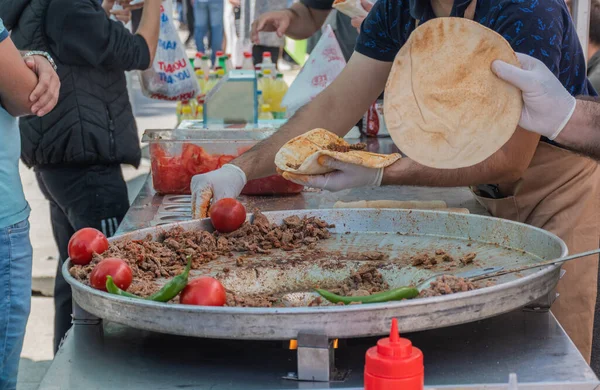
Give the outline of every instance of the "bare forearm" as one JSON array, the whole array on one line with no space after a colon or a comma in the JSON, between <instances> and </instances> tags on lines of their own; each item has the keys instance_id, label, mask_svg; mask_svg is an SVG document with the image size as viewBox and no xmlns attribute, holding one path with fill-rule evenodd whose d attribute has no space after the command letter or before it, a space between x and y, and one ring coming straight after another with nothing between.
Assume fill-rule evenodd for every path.
<instances>
[{"instance_id":1,"label":"bare forearm","mask_svg":"<svg viewBox=\"0 0 600 390\"><path fill-rule=\"evenodd\" d=\"M494 184L511 183L519 179L526 168L529 166L539 139L538 135L518 129L512 139L500 150L484 161L474 166L457 169L444 170L425 167L408 158L404 158L384 170L382 185L405 185L428 186L447 187L464 186L490 183Z\"/></svg>"},{"instance_id":2,"label":"bare forearm","mask_svg":"<svg viewBox=\"0 0 600 390\"><path fill-rule=\"evenodd\" d=\"M0 103L6 110L10 114L15 117L32 114L32 103L29 98L37 83L37 77L33 71L27 67L22 58L22 53L18 51L10 39L7 39L0 44L0 50L3 56L1 63L7 69L11 69L11 72L5 73L0 79Z\"/></svg>"},{"instance_id":3,"label":"bare forearm","mask_svg":"<svg viewBox=\"0 0 600 390\"><path fill-rule=\"evenodd\" d=\"M248 179L260 178L275 173L274 156L284 143L295 137L315 128L324 128L340 136L344 136L356 123L384 88L392 64L373 60L359 53L354 53L347 65L334 82L297 113L269 139L262 142L232 162L239 167L246 173Z\"/></svg>"},{"instance_id":4,"label":"bare forearm","mask_svg":"<svg viewBox=\"0 0 600 390\"><path fill-rule=\"evenodd\" d=\"M140 23L136 33L142 36L148 44L151 59L150 63L154 62L154 57L157 49L160 25L161 0L145 0L144 6Z\"/></svg>"},{"instance_id":5,"label":"bare forearm","mask_svg":"<svg viewBox=\"0 0 600 390\"><path fill-rule=\"evenodd\" d=\"M600 102L595 98L588 98L584 100L582 98L578 98L575 110L571 118L565 127L558 136L555 141L569 149L578 152L600 161Z\"/></svg>"},{"instance_id":6,"label":"bare forearm","mask_svg":"<svg viewBox=\"0 0 600 390\"><path fill-rule=\"evenodd\" d=\"M330 11L310 9L301 3L295 3L286 11L293 14L292 20L286 32L286 36L287 36L293 39L300 40L306 39L310 37L321 28L326 18Z\"/></svg>"},{"instance_id":7,"label":"bare forearm","mask_svg":"<svg viewBox=\"0 0 600 390\"><path fill-rule=\"evenodd\" d=\"M315 128L325 128L341 136L345 135L359 119L360 114L348 116L342 113L343 109L337 105L335 99L329 97L327 93L322 93L313 101L301 109L283 126L270 138L260 143L253 148L231 162L244 170L249 180L275 174L274 157L278 150L289 140Z\"/></svg>"}]
</instances>

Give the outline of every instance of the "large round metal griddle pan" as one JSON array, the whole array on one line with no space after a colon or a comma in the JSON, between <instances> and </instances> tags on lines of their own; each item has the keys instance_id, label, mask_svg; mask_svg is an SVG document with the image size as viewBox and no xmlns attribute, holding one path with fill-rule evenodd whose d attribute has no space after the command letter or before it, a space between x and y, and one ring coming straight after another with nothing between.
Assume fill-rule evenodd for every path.
<instances>
[{"instance_id":1,"label":"large round metal griddle pan","mask_svg":"<svg viewBox=\"0 0 600 390\"><path fill-rule=\"evenodd\" d=\"M474 321L501 314L523 306L549 293L557 283L560 267L553 266L527 271L519 275L505 275L497 280L496 285L472 291L436 297L378 304L338 306L274 308L206 307L158 303L115 296L90 288L72 278L68 271L69 262L65 263L63 274L72 287L74 300L85 310L101 318L137 328L166 333L190 336L232 339L294 339L300 331L321 332L332 338L344 338L380 335L388 333L391 318L397 318L402 332L418 331L449 326ZM319 242L330 249L385 250L393 256L411 255L424 250L431 251L440 248L458 254L472 251L478 254L478 260L485 265L501 265L509 267L543 259L560 258L568 253L563 241L549 232L523 224L489 217L431 211L363 209L336 209L326 210L278 211L265 213L271 222L280 224L287 216L316 216L336 226L332 239ZM391 286L395 287L430 275L433 271L417 270L413 267L396 268L392 266L381 271ZM142 239L149 234L155 235L176 225L164 225L158 228L143 229L110 240ZM185 229L211 229L208 219L179 223ZM319 278L319 273L307 269L307 277ZM456 271L464 271L476 267L472 265Z\"/></svg>"}]
</instances>

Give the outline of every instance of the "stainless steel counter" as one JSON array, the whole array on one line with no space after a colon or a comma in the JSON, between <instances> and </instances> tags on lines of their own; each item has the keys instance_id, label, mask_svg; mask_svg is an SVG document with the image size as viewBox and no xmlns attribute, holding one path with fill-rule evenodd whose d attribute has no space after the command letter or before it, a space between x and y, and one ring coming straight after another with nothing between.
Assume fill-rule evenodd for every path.
<instances>
[{"instance_id":1,"label":"stainless steel counter","mask_svg":"<svg viewBox=\"0 0 600 390\"><path fill-rule=\"evenodd\" d=\"M71 331L41 384L39 390L145 389L245 389L249 390L290 389L361 389L365 350L374 345L377 339L354 339L341 342L336 352L336 367L340 370L351 370L345 382L318 383L283 380L283 376L296 369L296 355L281 342L264 342L198 339L146 332L114 324L98 325L79 324ZM509 374L513 372L518 374L520 389L596 389L600 383L551 314L518 311L475 323L406 335L424 354L426 388L431 389L505 389Z\"/></svg>"},{"instance_id":2,"label":"stainless steel counter","mask_svg":"<svg viewBox=\"0 0 600 390\"><path fill-rule=\"evenodd\" d=\"M476 201L469 189L465 188L431 188L400 186L387 186L378 188L361 188L342 191L335 193L317 190L308 190L296 195L282 196L241 196L240 199L245 205L248 210L258 209L263 211L305 209L331 208L336 201L379 200L443 200L451 207L467 208L473 214L487 214L486 210ZM117 234L122 234L127 232L152 226L163 223L180 221L189 219L191 214L190 196L163 196L156 194L152 186L151 176L148 177L145 183L118 229Z\"/></svg>"},{"instance_id":3,"label":"stainless steel counter","mask_svg":"<svg viewBox=\"0 0 600 390\"><path fill-rule=\"evenodd\" d=\"M361 389L365 349L376 344L376 339L354 339L342 341L336 352L336 368L350 371L345 381L325 383L282 380L283 375L296 370L296 352L286 349L282 342L213 340L159 334L135 329L112 323L99 323L93 320L78 321L70 332L40 386L40 390L73 389L231 389ZM407 335L414 344L424 351L427 389L505 389L509 373L518 373L520 389L597 389L600 383L551 313L517 311L479 322ZM450 207L466 207L473 213L484 214L485 210L477 203L467 188L453 188L384 187L376 189L355 189L334 194L318 191L310 191L287 197L242 197L249 210L256 207L262 210L328 208L337 200L350 201L364 199L445 200ZM149 178L119 228L122 233L166 222L162 217L175 213L178 220L188 219L189 197L165 198L155 194ZM173 207L165 207L168 200Z\"/></svg>"}]
</instances>

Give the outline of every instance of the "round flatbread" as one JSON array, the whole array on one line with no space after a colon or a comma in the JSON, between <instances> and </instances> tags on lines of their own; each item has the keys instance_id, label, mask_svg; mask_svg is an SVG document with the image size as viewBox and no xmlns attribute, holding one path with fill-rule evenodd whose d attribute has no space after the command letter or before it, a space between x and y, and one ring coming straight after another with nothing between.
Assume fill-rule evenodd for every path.
<instances>
[{"instance_id":1,"label":"round flatbread","mask_svg":"<svg viewBox=\"0 0 600 390\"><path fill-rule=\"evenodd\" d=\"M523 103L520 90L497 77L491 70L492 62L498 59L520 67L515 53L507 41L497 33L473 21L462 18L436 18L418 27L411 35L396 57L385 88L384 115L388 130L394 142L408 157L425 166L443 169L453 169L475 165L495 153L510 139L518 124Z\"/></svg>"},{"instance_id":2,"label":"round flatbread","mask_svg":"<svg viewBox=\"0 0 600 390\"><path fill-rule=\"evenodd\" d=\"M342 138L325 129L314 129L300 136L296 137L284 144L275 157L275 163L280 172L287 172L296 174L311 175L325 174L334 170L322 165L319 160L325 156L331 157L342 162L373 168L383 168L392 164L402 157L397 153L387 155L372 153L362 150L350 150L351 145ZM346 149L348 151L337 151Z\"/></svg>"}]
</instances>

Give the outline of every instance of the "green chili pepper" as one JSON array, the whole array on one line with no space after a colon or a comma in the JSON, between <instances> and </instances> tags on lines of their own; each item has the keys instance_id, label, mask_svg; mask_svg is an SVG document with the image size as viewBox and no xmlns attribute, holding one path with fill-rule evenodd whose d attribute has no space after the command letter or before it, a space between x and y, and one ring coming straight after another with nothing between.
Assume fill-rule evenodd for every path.
<instances>
[{"instance_id":1,"label":"green chili pepper","mask_svg":"<svg viewBox=\"0 0 600 390\"><path fill-rule=\"evenodd\" d=\"M189 273L191 269L192 261L191 256L187 256L188 262L184 272L174 278L166 284L157 292L145 299L160 302L167 302L172 299L176 296L187 286Z\"/></svg>"},{"instance_id":2,"label":"green chili pepper","mask_svg":"<svg viewBox=\"0 0 600 390\"><path fill-rule=\"evenodd\" d=\"M107 277L106 284L106 288L109 293L131 298L144 299L138 296L127 292L121 289L117 286L115 284L113 280L112 276L108 275Z\"/></svg>"},{"instance_id":3,"label":"green chili pepper","mask_svg":"<svg viewBox=\"0 0 600 390\"><path fill-rule=\"evenodd\" d=\"M150 300L160 302L167 302L172 299L184 289L188 282L188 278L192 263L191 256L187 256L188 262L184 272L174 278L166 284L157 292L146 298L140 297L122 290L119 287L115 285L111 275L107 276L106 287L108 292L114 294L126 297L133 298Z\"/></svg>"},{"instance_id":4,"label":"green chili pepper","mask_svg":"<svg viewBox=\"0 0 600 390\"><path fill-rule=\"evenodd\" d=\"M327 300L333 303L337 303L341 302L345 304L349 304L353 302L368 303L378 303L413 298L419 295L419 290L413 287L401 287L399 288L366 296L358 296L354 297L346 296L341 296L325 290L320 289L316 289L317 293Z\"/></svg>"}]
</instances>

